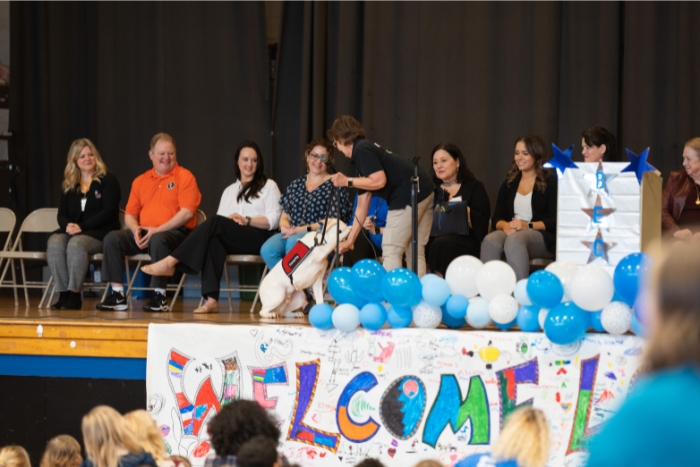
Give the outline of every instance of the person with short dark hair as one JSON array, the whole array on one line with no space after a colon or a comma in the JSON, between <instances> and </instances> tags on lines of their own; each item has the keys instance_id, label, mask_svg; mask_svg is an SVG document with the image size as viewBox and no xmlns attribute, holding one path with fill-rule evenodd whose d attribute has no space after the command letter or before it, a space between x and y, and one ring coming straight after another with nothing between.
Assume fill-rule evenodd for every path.
<instances>
[{"instance_id":1,"label":"person with short dark hair","mask_svg":"<svg viewBox=\"0 0 700 467\"><path fill-rule=\"evenodd\" d=\"M390 270L402 267L404 254L406 254L406 263L410 269L412 262L412 250L411 246L412 228L411 187L414 174L414 165L409 161L366 139L364 130L360 122L350 116L342 116L334 121L333 125L327 132L335 147L351 161L358 173L358 177L348 177L341 173L334 174L331 179L336 187L354 187L358 189L358 201L355 213L355 221L346 240L340 244L340 254L350 249L359 235L367 216L372 196L377 196L386 200L389 206L387 221L382 240L383 262L385 269ZM429 239L433 217L432 209L435 185L429 176L422 168L418 166L419 182L417 214L418 222L418 275L422 277L426 273L425 247Z\"/></svg>"},{"instance_id":2,"label":"person with short dark hair","mask_svg":"<svg viewBox=\"0 0 700 467\"><path fill-rule=\"evenodd\" d=\"M492 222L495 230L486 236L481 246L481 262L497 260L505 253L506 262L512 267L518 281L529 276L529 258L554 258L556 246L557 208L557 177L554 172L543 168L543 164L548 158L548 149L542 138L536 135L524 135L516 139L512 166L499 190Z\"/></svg>"},{"instance_id":3,"label":"person with short dark hair","mask_svg":"<svg viewBox=\"0 0 700 467\"><path fill-rule=\"evenodd\" d=\"M205 467L237 467L237 456L243 444L257 436L262 436L276 443L279 441L280 433L276 423L270 416L266 410L255 401L247 400L236 400L223 406L220 411L208 424L208 431L212 445L216 453L215 457L207 458Z\"/></svg>"},{"instance_id":4,"label":"person with short dark hair","mask_svg":"<svg viewBox=\"0 0 700 467\"><path fill-rule=\"evenodd\" d=\"M242 445L238 452L237 459L238 464L237 467L281 467L282 463L279 456L276 443L272 439L262 436L256 436Z\"/></svg>"},{"instance_id":5,"label":"person with short dark hair","mask_svg":"<svg viewBox=\"0 0 700 467\"><path fill-rule=\"evenodd\" d=\"M355 467L385 467L385 465L377 459L375 458L366 458L360 462L355 465Z\"/></svg>"},{"instance_id":6,"label":"person with short dark hair","mask_svg":"<svg viewBox=\"0 0 700 467\"><path fill-rule=\"evenodd\" d=\"M582 132L582 155L585 162L589 163L604 162L603 158L607 158L607 161L615 161L617 152L617 144L615 136L605 128L601 126L594 126Z\"/></svg>"}]
</instances>

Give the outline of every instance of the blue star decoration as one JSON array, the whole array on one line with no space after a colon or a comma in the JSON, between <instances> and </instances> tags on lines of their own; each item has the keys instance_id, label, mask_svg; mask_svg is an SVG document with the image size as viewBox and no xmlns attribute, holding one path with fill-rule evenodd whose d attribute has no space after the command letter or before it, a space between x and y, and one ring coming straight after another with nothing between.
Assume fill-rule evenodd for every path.
<instances>
[{"instance_id":1,"label":"blue star decoration","mask_svg":"<svg viewBox=\"0 0 700 467\"><path fill-rule=\"evenodd\" d=\"M631 163L620 172L635 172L638 181L641 185L644 172L653 171L657 170L647 162L648 155L650 148L646 148L639 156L627 148L625 149Z\"/></svg>"},{"instance_id":2,"label":"blue star decoration","mask_svg":"<svg viewBox=\"0 0 700 467\"><path fill-rule=\"evenodd\" d=\"M571 155L574 147L573 143L568 149L563 151L556 145L552 142L553 158L544 164L543 167L548 168L556 168L559 180L563 177L564 173L567 168L578 169L578 167L571 159Z\"/></svg>"},{"instance_id":3,"label":"blue star decoration","mask_svg":"<svg viewBox=\"0 0 700 467\"><path fill-rule=\"evenodd\" d=\"M594 241L580 241L591 251L587 261L587 265L599 258L605 263L609 265L608 251L618 244L614 242L605 242L603 239L601 230L599 229Z\"/></svg>"},{"instance_id":4,"label":"blue star decoration","mask_svg":"<svg viewBox=\"0 0 700 467\"><path fill-rule=\"evenodd\" d=\"M584 178L589 182L590 186L589 193L585 196L589 197L593 194L598 194L603 191L608 197L610 196L609 189L609 184L618 174L614 173L612 174L604 172L604 168L602 162L598 162L598 166L595 174L585 174Z\"/></svg>"},{"instance_id":5,"label":"blue star decoration","mask_svg":"<svg viewBox=\"0 0 700 467\"><path fill-rule=\"evenodd\" d=\"M590 218L587 232L590 232L596 228L603 228L609 232L609 226L606 218L615 211L615 208L605 208L603 207L600 195L597 195L595 205L591 208L580 208Z\"/></svg>"}]
</instances>

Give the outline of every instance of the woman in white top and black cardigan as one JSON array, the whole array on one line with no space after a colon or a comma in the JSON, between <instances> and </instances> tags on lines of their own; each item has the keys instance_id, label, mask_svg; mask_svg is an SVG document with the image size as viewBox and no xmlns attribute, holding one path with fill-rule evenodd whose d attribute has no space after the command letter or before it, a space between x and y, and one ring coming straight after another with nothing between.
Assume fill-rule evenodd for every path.
<instances>
[{"instance_id":1,"label":"woman in white top and black cardigan","mask_svg":"<svg viewBox=\"0 0 700 467\"><path fill-rule=\"evenodd\" d=\"M548 155L547 147L542 139L536 135L524 135L516 140L513 165L499 191L492 223L495 228L483 241L481 247L481 261L501 260L501 255L505 253L506 261L514 270L518 281L529 276L529 257L544 258L554 258L556 243L557 189L557 178L553 171L548 171L542 167Z\"/></svg>"},{"instance_id":2,"label":"woman in white top and black cardigan","mask_svg":"<svg viewBox=\"0 0 700 467\"><path fill-rule=\"evenodd\" d=\"M237 149L235 172L237 181L228 187L223 193L217 215L196 227L179 247L169 256L160 261L142 268L147 274L165 276L174 274L175 269L188 274L196 274L202 271L202 296L206 299L205 303L193 312L198 313L217 313L218 309L219 286L227 254L258 254L261 247L278 227L281 211L279 202L280 192L276 183L265 176L263 160L257 144L251 141L244 141Z\"/></svg>"}]
</instances>

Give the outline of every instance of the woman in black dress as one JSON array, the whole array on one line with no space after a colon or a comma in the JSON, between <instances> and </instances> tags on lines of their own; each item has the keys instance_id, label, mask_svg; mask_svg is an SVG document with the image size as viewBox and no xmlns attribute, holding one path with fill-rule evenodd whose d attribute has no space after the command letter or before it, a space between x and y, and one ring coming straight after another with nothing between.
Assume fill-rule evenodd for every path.
<instances>
[{"instance_id":1,"label":"woman in black dress","mask_svg":"<svg viewBox=\"0 0 700 467\"><path fill-rule=\"evenodd\" d=\"M431 174L436 186L435 203L434 226L449 216L453 221L455 215L465 216L468 226L468 233L441 233L439 229L433 228L427 248L427 260L430 270L443 277L451 261L462 255L470 255L479 258L481 243L487 234L490 210L490 202L483 184L475 178L468 168L464 157L458 147L451 143L440 143L432 150L432 169ZM460 209L459 213L450 212L452 208ZM466 204L466 210L464 204L454 204L462 202Z\"/></svg>"}]
</instances>

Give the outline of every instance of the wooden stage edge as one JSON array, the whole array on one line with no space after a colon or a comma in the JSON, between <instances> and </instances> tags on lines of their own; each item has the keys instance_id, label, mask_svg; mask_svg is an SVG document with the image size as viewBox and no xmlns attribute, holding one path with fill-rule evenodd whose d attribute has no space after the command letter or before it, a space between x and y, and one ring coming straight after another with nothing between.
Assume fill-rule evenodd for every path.
<instances>
[{"instance_id":1,"label":"wooden stage edge","mask_svg":"<svg viewBox=\"0 0 700 467\"><path fill-rule=\"evenodd\" d=\"M258 313L249 313L251 302L233 300L233 312L229 311L228 300L221 300L219 314L196 315L192 312L199 304L199 299L178 299L172 312L162 313L142 312L145 299L134 299L130 310L119 312L102 312L95 309L98 299L90 298L84 300L82 310L78 311L42 309L37 308L40 298L30 296L30 307L25 306L24 297L20 296L20 305L16 307L13 296L3 293L0 297L0 354L17 355L86 357L147 358L148 324L153 323L190 323L228 325L296 325L309 326L308 319L280 319L272 323L268 321L263 322Z\"/></svg>"}]
</instances>

